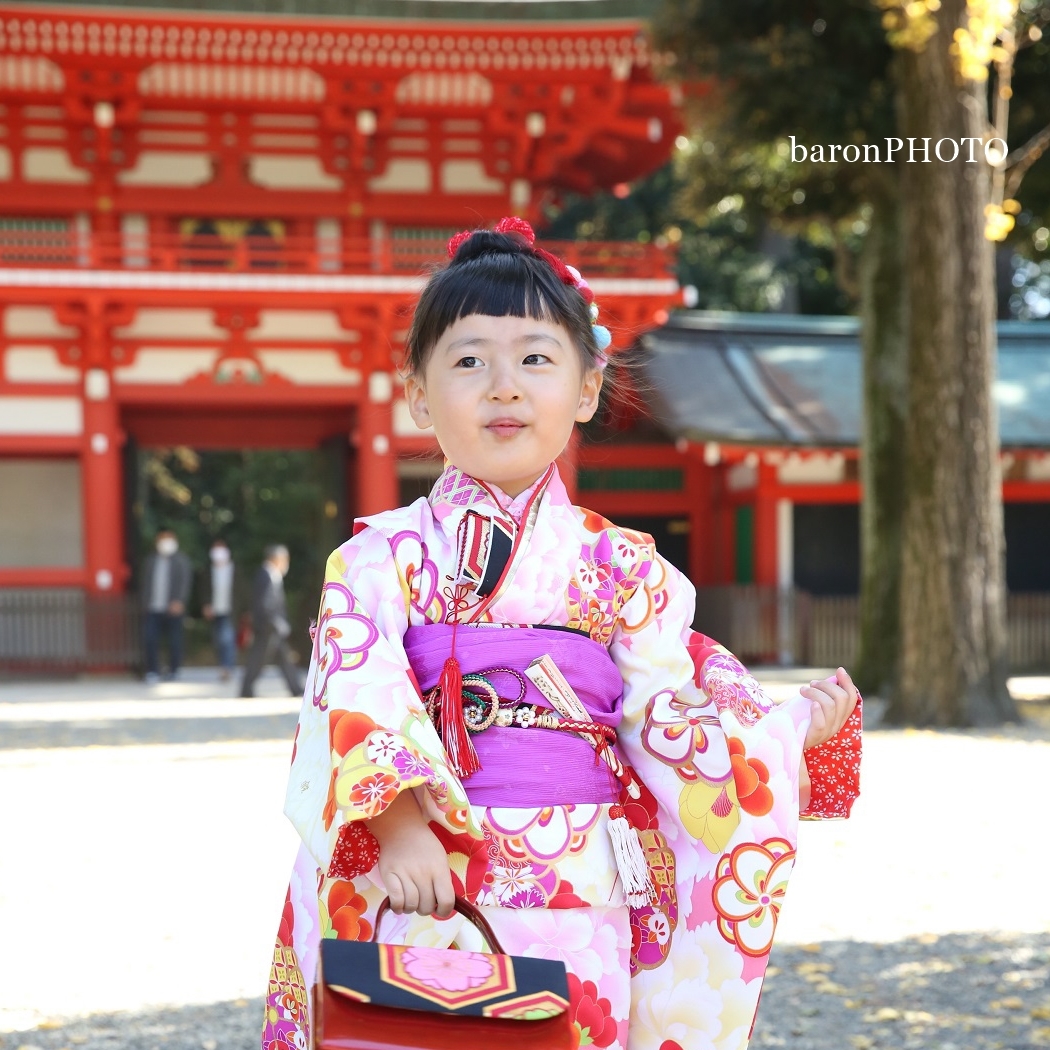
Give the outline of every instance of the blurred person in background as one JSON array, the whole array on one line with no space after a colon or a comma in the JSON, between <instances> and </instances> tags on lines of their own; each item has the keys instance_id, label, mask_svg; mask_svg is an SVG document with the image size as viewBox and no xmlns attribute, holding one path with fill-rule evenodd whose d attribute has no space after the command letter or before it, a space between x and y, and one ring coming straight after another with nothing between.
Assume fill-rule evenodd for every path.
<instances>
[{"instance_id":1,"label":"blurred person in background","mask_svg":"<svg viewBox=\"0 0 1050 1050\"><path fill-rule=\"evenodd\" d=\"M146 682L151 684L160 680L160 647L162 635L167 640L169 663L168 680L177 678L181 667L184 617L192 583L192 568L189 558L179 551L178 539L170 528L163 526L156 532L155 549L146 559L143 567L141 597L144 613L144 638L146 657Z\"/></svg>"},{"instance_id":2,"label":"blurred person in background","mask_svg":"<svg viewBox=\"0 0 1050 1050\"><path fill-rule=\"evenodd\" d=\"M217 537L212 542L209 553L209 565L205 577L203 615L210 622L213 643L220 668L220 680L225 681L230 678L236 663L236 642L234 620L234 602L235 568L229 547L224 539Z\"/></svg>"},{"instance_id":3,"label":"blurred person in background","mask_svg":"<svg viewBox=\"0 0 1050 1050\"><path fill-rule=\"evenodd\" d=\"M288 641L291 630L288 620L283 580L288 571L290 560L288 549L282 545L273 545L266 548L263 563L256 575L253 583L251 612L252 616L253 639L247 656L241 691L241 697L254 697L254 683L272 654L283 675L292 696L302 695L304 683L294 663Z\"/></svg>"}]
</instances>

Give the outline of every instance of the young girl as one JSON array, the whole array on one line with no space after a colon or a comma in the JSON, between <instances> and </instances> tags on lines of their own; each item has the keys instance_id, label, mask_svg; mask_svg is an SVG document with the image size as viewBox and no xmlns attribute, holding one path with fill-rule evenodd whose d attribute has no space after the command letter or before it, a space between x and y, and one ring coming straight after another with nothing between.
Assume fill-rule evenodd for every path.
<instances>
[{"instance_id":1,"label":"young girl","mask_svg":"<svg viewBox=\"0 0 1050 1050\"><path fill-rule=\"evenodd\" d=\"M451 909L455 893L478 905L509 954L564 960L569 975L570 1011L582 1046L638 1050L746 1047L794 851L802 782L804 816L846 816L858 789L860 715L855 688L844 670L775 708L739 663L716 642L692 631L694 589L654 548L652 540L572 505L553 462L598 405L609 339L581 275L539 247L525 221L505 218L494 230L459 234L449 243L450 266L432 276L420 299L407 343L406 397L415 423L433 430L448 463L427 499L356 522L355 534L328 561L307 689L296 735L285 811L302 837L275 949L262 1042L263 1050L309 1045L309 999L321 938L371 939L378 905L389 895L394 916L384 919L381 940L484 950L474 928ZM561 673L585 711L562 710L549 697ZM544 657L548 678L537 687L535 662Z\"/></svg>"}]
</instances>

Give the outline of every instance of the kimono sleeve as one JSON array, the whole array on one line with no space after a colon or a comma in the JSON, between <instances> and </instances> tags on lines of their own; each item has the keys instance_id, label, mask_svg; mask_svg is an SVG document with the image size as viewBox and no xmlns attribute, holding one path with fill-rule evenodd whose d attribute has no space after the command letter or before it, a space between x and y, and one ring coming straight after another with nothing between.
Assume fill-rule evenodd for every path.
<instances>
[{"instance_id":1,"label":"kimono sleeve","mask_svg":"<svg viewBox=\"0 0 1050 1050\"><path fill-rule=\"evenodd\" d=\"M623 607L609 650L625 678L624 717L620 738L627 756L658 799L675 817L690 837L701 841L714 856L721 854L741 822L783 811L785 822L797 819L798 771L810 718L808 702L799 696L777 707L758 683L724 647L691 629L695 608L695 590L684 576L653 551L648 571L640 574L642 583ZM812 763L813 799L827 797L823 763ZM811 805L810 815L822 815Z\"/></svg>"},{"instance_id":2,"label":"kimono sleeve","mask_svg":"<svg viewBox=\"0 0 1050 1050\"><path fill-rule=\"evenodd\" d=\"M403 790L422 787L428 790L437 812L452 830L463 831L469 812L464 788L448 767L444 749L427 713L401 642L407 626L406 584L384 535L368 526L330 556L326 570L304 699L296 732L285 811L321 870L328 872L343 829L380 814Z\"/></svg>"}]
</instances>

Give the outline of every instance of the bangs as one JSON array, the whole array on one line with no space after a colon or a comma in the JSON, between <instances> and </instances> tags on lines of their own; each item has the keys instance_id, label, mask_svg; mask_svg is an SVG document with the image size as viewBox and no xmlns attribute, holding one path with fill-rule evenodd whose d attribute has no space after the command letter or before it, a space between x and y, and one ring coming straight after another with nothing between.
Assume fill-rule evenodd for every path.
<instances>
[{"instance_id":1,"label":"bangs","mask_svg":"<svg viewBox=\"0 0 1050 1050\"><path fill-rule=\"evenodd\" d=\"M575 289L563 284L549 265L537 257L523 253L492 252L451 266L438 272L431 278L420 297L406 344L406 365L412 373L421 373L431 352L445 331L462 318L473 315L525 317L562 326L567 330L586 364L598 353L586 304Z\"/></svg>"},{"instance_id":2,"label":"bangs","mask_svg":"<svg viewBox=\"0 0 1050 1050\"><path fill-rule=\"evenodd\" d=\"M503 257L503 262L514 264L504 269L521 271L508 273L492 272L492 266L475 275L466 273L467 265L450 272L439 303L435 303L434 320L444 328L469 315L528 317L540 321L560 323L562 318L556 308L550 303L546 289L540 287L520 262L520 257Z\"/></svg>"}]
</instances>

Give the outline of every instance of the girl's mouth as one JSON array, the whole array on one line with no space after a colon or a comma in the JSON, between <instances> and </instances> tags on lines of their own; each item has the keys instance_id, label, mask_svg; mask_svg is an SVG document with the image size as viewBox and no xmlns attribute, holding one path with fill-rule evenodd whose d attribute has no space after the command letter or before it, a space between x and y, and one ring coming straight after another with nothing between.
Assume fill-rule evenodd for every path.
<instances>
[{"instance_id":1,"label":"girl's mouth","mask_svg":"<svg viewBox=\"0 0 1050 1050\"><path fill-rule=\"evenodd\" d=\"M497 419L486 425L486 429L498 437L513 437L525 427L525 424L513 419Z\"/></svg>"}]
</instances>

